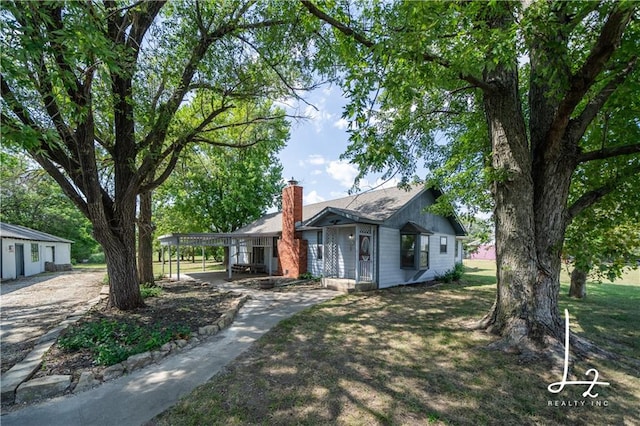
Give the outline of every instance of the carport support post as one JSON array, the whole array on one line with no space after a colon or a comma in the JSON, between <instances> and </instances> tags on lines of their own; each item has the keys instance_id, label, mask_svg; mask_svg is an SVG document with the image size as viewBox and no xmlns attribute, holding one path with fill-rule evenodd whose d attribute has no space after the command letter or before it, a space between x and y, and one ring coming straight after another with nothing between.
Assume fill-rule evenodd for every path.
<instances>
[{"instance_id":1,"label":"carport support post","mask_svg":"<svg viewBox=\"0 0 640 426\"><path fill-rule=\"evenodd\" d=\"M232 264L231 247L233 243L233 239L230 238L228 241L228 279L231 280L232 278Z\"/></svg>"},{"instance_id":2,"label":"carport support post","mask_svg":"<svg viewBox=\"0 0 640 426\"><path fill-rule=\"evenodd\" d=\"M180 236L178 236L177 239L176 247L177 261L177 280L180 280Z\"/></svg>"}]
</instances>

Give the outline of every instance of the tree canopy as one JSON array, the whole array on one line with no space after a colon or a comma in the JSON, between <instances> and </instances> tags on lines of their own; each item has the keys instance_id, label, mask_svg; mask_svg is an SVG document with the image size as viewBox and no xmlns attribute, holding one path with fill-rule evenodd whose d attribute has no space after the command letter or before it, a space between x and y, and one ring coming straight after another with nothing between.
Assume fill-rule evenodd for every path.
<instances>
[{"instance_id":1,"label":"tree canopy","mask_svg":"<svg viewBox=\"0 0 640 426\"><path fill-rule=\"evenodd\" d=\"M262 216L268 208L275 207L282 191L282 166L276 154L283 148L288 137L289 125L283 118L272 123L270 136L260 143L243 149L236 149L227 147L194 145L185 151L173 174L156 192L154 198L154 215L159 234L173 232L232 232ZM234 141L242 140L242 131L237 128L229 128L224 137Z\"/></svg>"},{"instance_id":2,"label":"tree canopy","mask_svg":"<svg viewBox=\"0 0 640 426\"><path fill-rule=\"evenodd\" d=\"M504 337L495 346L527 351L561 342L564 334L557 303L561 254L566 228L574 218L640 171L640 144L620 127L603 130L611 134L595 147L586 133L597 126L599 113L618 118L620 126L638 129L637 102L618 103L624 99L638 99L639 75L636 56L640 48L637 2L600 2L318 2L302 0L304 7L321 22L318 63L329 74L337 77L351 100L343 115L351 121L351 143L345 156L359 165L361 172L401 170L406 180L412 178L417 160L431 169L430 183L444 189L449 198L457 197L472 208L492 206L495 220L498 288L494 307L479 325ZM601 178L569 195L573 175L592 163L601 173ZM615 161L615 170L606 170ZM484 203L489 193L492 203Z\"/></svg>"},{"instance_id":3,"label":"tree canopy","mask_svg":"<svg viewBox=\"0 0 640 426\"><path fill-rule=\"evenodd\" d=\"M264 134L250 129L268 126L273 111L250 109L235 123L227 121L239 102L262 102L296 95L310 83L305 75L307 50L298 37L297 14L290 14L285 2L240 0L220 2L106 1L27 3L7 1L2 3L2 105L3 141L25 149L56 182L92 224L95 236L105 252L110 283L110 302L120 309L132 309L142 304L138 286L135 249L136 200L139 194L151 191L168 178L185 148L193 142L224 146L243 146L258 143ZM245 127L250 138L238 143L216 138L216 130L229 125ZM178 111L202 107L196 119L185 119Z\"/></svg>"},{"instance_id":4,"label":"tree canopy","mask_svg":"<svg viewBox=\"0 0 640 426\"><path fill-rule=\"evenodd\" d=\"M68 239L74 242L71 246L71 259L79 262L88 258L99 249L97 242L91 236L92 228L88 219L81 214L73 204L63 193L58 185L32 161L22 154L3 151L0 154L0 197L2 205L0 212L0 221L11 224L20 225Z\"/></svg>"}]
</instances>

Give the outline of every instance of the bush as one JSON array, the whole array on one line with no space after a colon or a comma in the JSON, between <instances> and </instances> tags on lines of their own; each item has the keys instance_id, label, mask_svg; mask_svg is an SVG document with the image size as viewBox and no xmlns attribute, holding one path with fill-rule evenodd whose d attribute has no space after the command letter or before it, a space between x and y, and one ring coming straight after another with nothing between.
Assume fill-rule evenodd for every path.
<instances>
[{"instance_id":1,"label":"bush","mask_svg":"<svg viewBox=\"0 0 640 426\"><path fill-rule=\"evenodd\" d=\"M94 264L101 264L105 263L105 256L103 252L98 252L100 253L95 253L90 255L87 263Z\"/></svg>"},{"instance_id":2,"label":"bush","mask_svg":"<svg viewBox=\"0 0 640 426\"><path fill-rule=\"evenodd\" d=\"M464 267L462 263L456 263L454 267L450 270L446 272L442 275L436 275L436 280L441 281L445 283L449 283L453 281L458 282L462 278L464 271Z\"/></svg>"},{"instance_id":3,"label":"bush","mask_svg":"<svg viewBox=\"0 0 640 426\"><path fill-rule=\"evenodd\" d=\"M142 298L153 297L159 297L162 293L162 288L148 283L144 283L140 285L140 290Z\"/></svg>"},{"instance_id":4,"label":"bush","mask_svg":"<svg viewBox=\"0 0 640 426\"><path fill-rule=\"evenodd\" d=\"M322 277L315 276L311 273L309 272L305 272L298 277L298 279L303 280L317 280L321 278Z\"/></svg>"}]
</instances>

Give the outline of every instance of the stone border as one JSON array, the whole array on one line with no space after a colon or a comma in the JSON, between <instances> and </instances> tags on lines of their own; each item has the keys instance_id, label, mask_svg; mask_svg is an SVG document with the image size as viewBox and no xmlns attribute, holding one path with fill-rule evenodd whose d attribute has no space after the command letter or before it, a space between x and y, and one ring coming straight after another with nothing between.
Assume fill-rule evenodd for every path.
<instances>
[{"instance_id":1,"label":"stone border","mask_svg":"<svg viewBox=\"0 0 640 426\"><path fill-rule=\"evenodd\" d=\"M92 307L108 296L108 287L104 286L101 291L100 296L90 301L87 306L74 312L57 327L49 331L38 340L35 348L21 361L1 376L2 383L1 398L3 405L17 403L24 404L65 394L69 392L76 394L93 388L108 380L112 380L160 361L170 354L176 353L193 348L203 340L215 334L231 325L239 310L251 296L228 290L225 294L232 294L240 296L236 305L223 313L214 324L199 327L197 333L192 333L189 339L181 339L169 342L156 350L133 355L120 363L104 368L101 372L87 371L81 371L78 382L74 385L71 375L54 375L28 380L40 367L44 355L55 342L62 331L77 321Z\"/></svg>"}]
</instances>

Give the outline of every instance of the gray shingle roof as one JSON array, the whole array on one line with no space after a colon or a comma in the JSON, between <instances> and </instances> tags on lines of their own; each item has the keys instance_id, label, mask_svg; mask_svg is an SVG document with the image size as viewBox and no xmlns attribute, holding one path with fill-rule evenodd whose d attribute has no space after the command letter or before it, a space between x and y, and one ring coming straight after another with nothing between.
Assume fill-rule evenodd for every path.
<instances>
[{"instance_id":1,"label":"gray shingle roof","mask_svg":"<svg viewBox=\"0 0 640 426\"><path fill-rule=\"evenodd\" d=\"M34 230L26 227L4 223L0 222L0 237L5 238L11 238L25 240L29 240L51 242L73 243L73 241L62 238L43 232Z\"/></svg>"},{"instance_id":2,"label":"gray shingle roof","mask_svg":"<svg viewBox=\"0 0 640 426\"><path fill-rule=\"evenodd\" d=\"M395 187L366 192L342 198L303 206L303 225L323 210L330 207L349 211L357 214L362 218L378 222L383 222L389 218L425 189L423 185L417 185L408 190ZM254 222L234 232L238 234L276 234L282 231L282 213L278 212L266 215Z\"/></svg>"}]
</instances>

